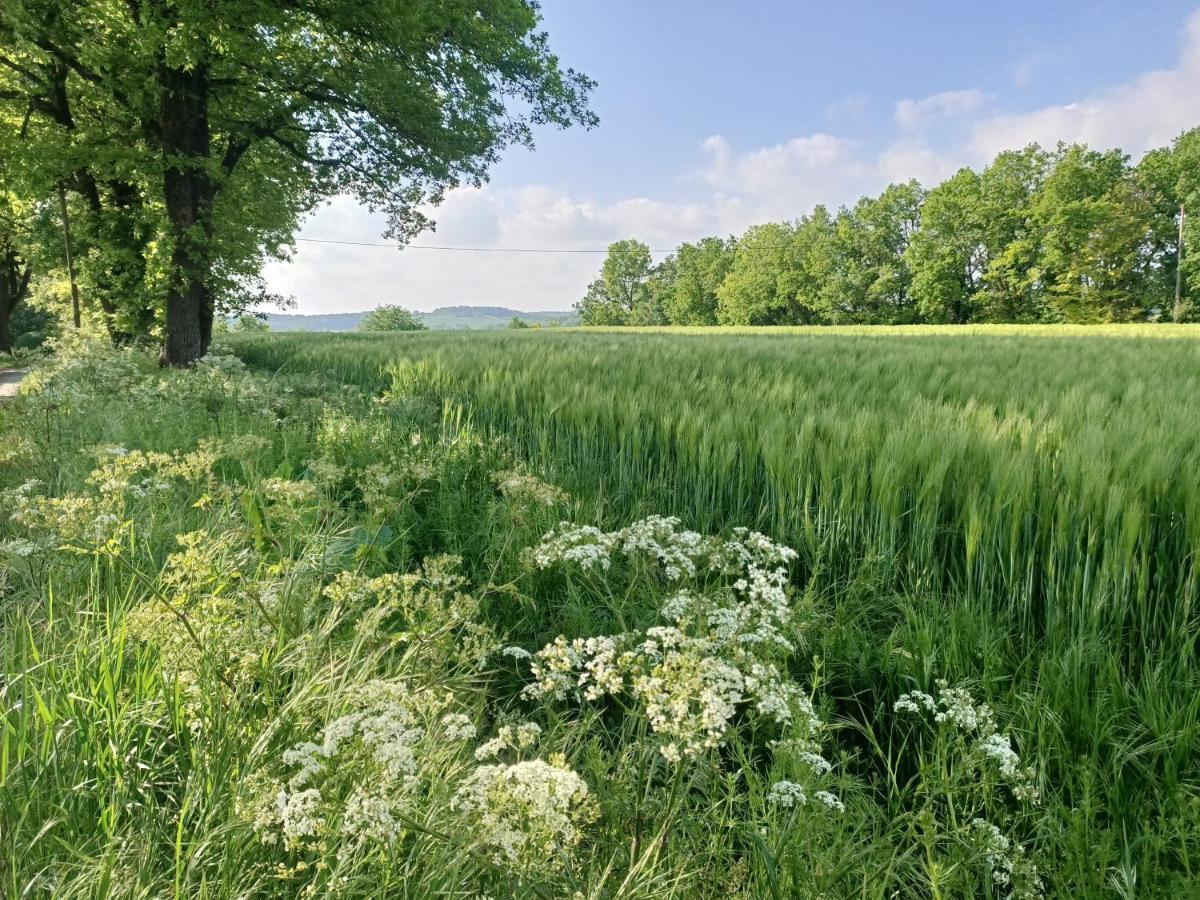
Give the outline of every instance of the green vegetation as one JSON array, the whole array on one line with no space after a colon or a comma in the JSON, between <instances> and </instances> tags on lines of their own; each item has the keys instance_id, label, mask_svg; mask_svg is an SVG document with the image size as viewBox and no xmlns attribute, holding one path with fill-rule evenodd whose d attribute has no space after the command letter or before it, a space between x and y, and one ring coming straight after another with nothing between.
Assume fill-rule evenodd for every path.
<instances>
[{"instance_id":1,"label":"green vegetation","mask_svg":"<svg viewBox=\"0 0 1200 900\"><path fill-rule=\"evenodd\" d=\"M1134 167L1120 151L1097 152L1080 145L1002 153L979 173L967 168L928 191L914 181L889 186L879 197L866 197L834 214L821 205L795 221L752 226L740 239L711 238L684 244L655 267L648 246L632 239L611 244L600 275L576 307L587 325L745 325L1122 322L1155 318L1193 321L1200 298L1200 254L1185 251L1176 303L1180 209L1200 209L1200 128L1181 134L1170 147L1149 153ZM1198 218L1192 215L1184 230L1185 249L1197 243Z\"/></svg>"},{"instance_id":2,"label":"green vegetation","mask_svg":"<svg viewBox=\"0 0 1200 900\"><path fill-rule=\"evenodd\" d=\"M609 898L1188 896L1200 865L1198 784L1196 422L1186 400L1196 392L1199 337L1192 326L1125 326L599 332L524 330L471 335L228 335L261 375L220 354L185 372L159 370L152 356L93 345L61 347L0 410L0 642L0 883L8 896L468 895Z\"/></svg>"},{"instance_id":3,"label":"green vegetation","mask_svg":"<svg viewBox=\"0 0 1200 900\"><path fill-rule=\"evenodd\" d=\"M243 314L235 321L232 331L242 333L259 333L268 332L270 329L269 325L265 318L250 314Z\"/></svg>"},{"instance_id":4,"label":"green vegetation","mask_svg":"<svg viewBox=\"0 0 1200 900\"><path fill-rule=\"evenodd\" d=\"M184 0L144 3L6 2L0 9L0 204L14 190L31 212L55 206L57 190L65 190L75 227L82 293L116 342L162 338L165 362L188 365L207 351L216 316L269 298L259 274L265 260L285 256L300 218L327 197L347 194L387 216L389 237L405 241L432 224L422 211L456 186L481 184L503 148L532 144L534 126L594 125L587 105L592 81L559 63L540 27L539 7L528 0L492 0L470 5L404 0L303 4L234 0L217 4ZM63 267L44 240L39 275Z\"/></svg>"},{"instance_id":5,"label":"green vegetation","mask_svg":"<svg viewBox=\"0 0 1200 900\"><path fill-rule=\"evenodd\" d=\"M891 713L896 697L914 686L931 693L936 676L975 686L1034 758L1045 800L1031 821L1039 861L1055 896L1109 897L1115 886L1137 884L1139 896L1184 895L1196 885L1200 829L1196 636L1198 590L1196 513L1197 423L1187 400L1197 388L1200 335L1189 326L1007 327L813 329L535 334L431 335L385 341L363 337L239 340L237 352L257 365L294 372L317 371L375 390L392 389L466 405L475 423L511 441L530 463L577 497L591 498L610 528L651 513L674 514L701 532L720 532L735 524L755 527L799 551L792 577L822 612L805 651L788 664L797 672L815 655L849 771L886 797L891 814L910 812L908 749ZM915 896L928 896L929 883L878 870L835 896L888 895L895 882ZM562 625L568 637L590 635L568 618Z\"/></svg>"},{"instance_id":6,"label":"green vegetation","mask_svg":"<svg viewBox=\"0 0 1200 900\"><path fill-rule=\"evenodd\" d=\"M572 311L520 311L502 307L472 306L439 307L429 312L413 312L414 317L431 330L484 330L505 328L516 318L531 326L579 325L579 317ZM268 313L266 317L272 331L297 331L332 332L356 330L365 312L309 314Z\"/></svg>"},{"instance_id":7,"label":"green vegetation","mask_svg":"<svg viewBox=\"0 0 1200 900\"><path fill-rule=\"evenodd\" d=\"M412 312L400 306L384 304L364 314L357 327L358 331L369 332L398 332L427 330L427 326L414 316Z\"/></svg>"}]
</instances>

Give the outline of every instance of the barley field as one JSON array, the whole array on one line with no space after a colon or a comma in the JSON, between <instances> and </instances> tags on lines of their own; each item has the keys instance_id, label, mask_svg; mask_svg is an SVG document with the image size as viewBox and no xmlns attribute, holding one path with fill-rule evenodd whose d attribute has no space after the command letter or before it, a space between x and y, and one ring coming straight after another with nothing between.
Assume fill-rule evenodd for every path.
<instances>
[{"instance_id":1,"label":"barley field","mask_svg":"<svg viewBox=\"0 0 1200 900\"><path fill-rule=\"evenodd\" d=\"M399 335L237 335L192 371L160 371L148 354L85 344L61 347L0 410L0 653L0 890L12 896L755 898L1200 897L1200 665L1197 661L1197 551L1200 547L1200 328L1003 328L601 330Z\"/></svg>"}]
</instances>

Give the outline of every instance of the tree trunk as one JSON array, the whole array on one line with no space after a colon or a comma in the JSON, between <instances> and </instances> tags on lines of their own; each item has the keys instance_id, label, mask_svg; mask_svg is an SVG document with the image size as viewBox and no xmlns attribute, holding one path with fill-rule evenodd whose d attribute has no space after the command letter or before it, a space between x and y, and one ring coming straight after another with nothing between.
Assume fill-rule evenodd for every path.
<instances>
[{"instance_id":1,"label":"tree trunk","mask_svg":"<svg viewBox=\"0 0 1200 900\"><path fill-rule=\"evenodd\" d=\"M0 353L10 353L12 349L10 331L10 314L15 305L10 302L7 272L2 272L0 276Z\"/></svg>"},{"instance_id":2,"label":"tree trunk","mask_svg":"<svg viewBox=\"0 0 1200 900\"><path fill-rule=\"evenodd\" d=\"M11 315L27 293L32 271L27 263L23 262L16 250L7 249L0 258L0 352L8 353L12 351L10 328Z\"/></svg>"},{"instance_id":3,"label":"tree trunk","mask_svg":"<svg viewBox=\"0 0 1200 900\"><path fill-rule=\"evenodd\" d=\"M207 352L212 334L212 301L208 285L211 257L213 183L208 169L210 142L208 111L208 73L201 64L187 71L161 65L159 71L161 141L164 160L164 198L174 244L168 278L166 302L166 336L161 361L172 366L189 366Z\"/></svg>"}]
</instances>

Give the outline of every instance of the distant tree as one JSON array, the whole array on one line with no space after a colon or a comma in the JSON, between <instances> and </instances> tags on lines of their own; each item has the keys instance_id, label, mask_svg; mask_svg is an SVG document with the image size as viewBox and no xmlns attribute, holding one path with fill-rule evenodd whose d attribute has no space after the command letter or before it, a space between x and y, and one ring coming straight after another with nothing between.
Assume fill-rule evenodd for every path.
<instances>
[{"instance_id":1,"label":"distant tree","mask_svg":"<svg viewBox=\"0 0 1200 900\"><path fill-rule=\"evenodd\" d=\"M1148 290L1151 262L1147 249L1152 242L1153 202L1130 176L1126 157L1120 150L1097 152L1080 145L1061 146L1055 154L1053 165L1033 203L1031 222L1039 247L1036 264L1028 277L1040 279L1045 286L1047 311L1054 319L1071 322L1126 321L1143 315L1154 299Z\"/></svg>"},{"instance_id":2,"label":"distant tree","mask_svg":"<svg viewBox=\"0 0 1200 900\"><path fill-rule=\"evenodd\" d=\"M733 264L717 291L717 319L722 324L769 325L798 324L812 324L818 321L818 311L813 297L804 288L805 275L796 243L797 225L789 223L770 223L752 227L737 241Z\"/></svg>"},{"instance_id":3,"label":"distant tree","mask_svg":"<svg viewBox=\"0 0 1200 900\"><path fill-rule=\"evenodd\" d=\"M635 307L630 324L659 326L672 324L667 309L673 295L677 279L677 259L675 254L670 254L662 261L653 267L645 282L643 298L639 306Z\"/></svg>"},{"instance_id":4,"label":"distant tree","mask_svg":"<svg viewBox=\"0 0 1200 900\"><path fill-rule=\"evenodd\" d=\"M915 322L919 314L910 293L912 276L904 252L918 230L924 192L916 180L890 186L877 198L863 197L851 208L840 211L836 219L832 252L836 261L824 290L824 319L833 322L879 324Z\"/></svg>"},{"instance_id":5,"label":"distant tree","mask_svg":"<svg viewBox=\"0 0 1200 900\"><path fill-rule=\"evenodd\" d=\"M416 331L427 330L427 326L419 320L408 310L398 305L384 304L366 313L358 325L358 330L368 332L383 332Z\"/></svg>"},{"instance_id":6,"label":"distant tree","mask_svg":"<svg viewBox=\"0 0 1200 900\"><path fill-rule=\"evenodd\" d=\"M674 276L671 282L671 288L665 295L661 305L670 324L687 325L713 325L717 324L718 289L733 266L735 250L735 239L724 240L716 237L706 237L695 243L683 243L674 254Z\"/></svg>"},{"instance_id":7,"label":"distant tree","mask_svg":"<svg viewBox=\"0 0 1200 900\"><path fill-rule=\"evenodd\" d=\"M1167 319L1174 316L1177 265L1180 257L1179 238L1179 216L1184 209L1184 236L1181 308L1179 312L1181 320L1191 321L1200 316L1200 126L1178 136L1171 146L1148 153L1137 166L1135 177L1154 207L1150 251L1159 277L1152 288Z\"/></svg>"},{"instance_id":8,"label":"distant tree","mask_svg":"<svg viewBox=\"0 0 1200 900\"><path fill-rule=\"evenodd\" d=\"M513 316L508 323L506 327L511 330L523 330L528 329L531 327L529 323L518 316Z\"/></svg>"},{"instance_id":9,"label":"distant tree","mask_svg":"<svg viewBox=\"0 0 1200 900\"><path fill-rule=\"evenodd\" d=\"M264 333L269 331L270 327L265 317L247 313L238 317L233 327L233 331L243 333Z\"/></svg>"},{"instance_id":10,"label":"distant tree","mask_svg":"<svg viewBox=\"0 0 1200 900\"><path fill-rule=\"evenodd\" d=\"M609 245L599 278L589 284L586 295L574 306L585 325L624 325L638 323L649 315L646 306L646 283L652 271L652 259L648 246L634 239L626 239Z\"/></svg>"},{"instance_id":11,"label":"distant tree","mask_svg":"<svg viewBox=\"0 0 1200 900\"><path fill-rule=\"evenodd\" d=\"M979 318L977 297L981 289L989 257L980 220L980 177L975 171L964 168L929 192L922 211L922 226L906 250L907 262L912 273L911 293L922 318L930 322L962 324Z\"/></svg>"},{"instance_id":12,"label":"distant tree","mask_svg":"<svg viewBox=\"0 0 1200 900\"><path fill-rule=\"evenodd\" d=\"M1028 277L1038 250L1036 240L1030 232L1031 204L1044 179L1049 164L1047 155L1035 144L1023 150L1002 153L981 174L965 168L927 193L921 211L921 224L904 254L912 273L912 294L920 315L926 321L948 323L979 321L1033 321L1040 317L1036 282Z\"/></svg>"}]
</instances>

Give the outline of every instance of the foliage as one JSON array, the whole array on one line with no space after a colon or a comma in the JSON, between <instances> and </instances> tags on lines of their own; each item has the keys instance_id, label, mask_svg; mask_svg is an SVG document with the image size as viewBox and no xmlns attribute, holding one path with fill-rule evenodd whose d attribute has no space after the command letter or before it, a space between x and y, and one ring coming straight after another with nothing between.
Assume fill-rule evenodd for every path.
<instances>
[{"instance_id":1,"label":"foliage","mask_svg":"<svg viewBox=\"0 0 1200 900\"><path fill-rule=\"evenodd\" d=\"M269 331L270 327L265 317L251 314L242 314L235 322L232 330L236 332L241 332L260 333Z\"/></svg>"},{"instance_id":2,"label":"foliage","mask_svg":"<svg viewBox=\"0 0 1200 900\"><path fill-rule=\"evenodd\" d=\"M427 327L408 310L398 305L390 304L382 304L364 315L358 326L358 331L373 332L424 331Z\"/></svg>"},{"instance_id":3,"label":"foliage","mask_svg":"<svg viewBox=\"0 0 1200 900\"><path fill-rule=\"evenodd\" d=\"M532 144L533 127L596 123L586 106L591 80L559 64L539 26L539 8L528 0L495 0L473 5L372 0L364 4L293 5L243 0L130 4L111 0L83 5L54 1L6 3L0 17L6 64L0 67L0 112L6 125L19 122L27 163L45 185L64 184L80 197L88 244L99 252L93 276L115 333L146 334L157 319L164 326L166 361L188 365L207 350L217 306L243 308L263 293L256 277L264 256L283 254L301 216L329 195L350 194L387 216L389 235L404 241L432 224L424 211L457 185L481 183L503 148Z\"/></svg>"},{"instance_id":4,"label":"foliage","mask_svg":"<svg viewBox=\"0 0 1200 900\"><path fill-rule=\"evenodd\" d=\"M12 175L4 172L0 177L0 354L12 351L12 319L28 295L33 271L31 258L33 207L14 188ZM4 163L0 157L0 167Z\"/></svg>"},{"instance_id":5,"label":"foliage","mask_svg":"<svg viewBox=\"0 0 1200 900\"><path fill-rule=\"evenodd\" d=\"M610 244L599 277L589 284L586 294L575 306L585 324L619 325L634 324L664 324L649 305L650 297L647 288L647 280L651 275L652 263L649 247L631 238Z\"/></svg>"},{"instance_id":6,"label":"foliage","mask_svg":"<svg viewBox=\"0 0 1200 900\"><path fill-rule=\"evenodd\" d=\"M668 322L684 325L715 325L717 321L717 290L725 278L733 262L734 241L710 237L693 244L683 243L674 254L675 270L668 295L662 305Z\"/></svg>"},{"instance_id":7,"label":"foliage","mask_svg":"<svg viewBox=\"0 0 1200 900\"><path fill-rule=\"evenodd\" d=\"M817 320L813 296L802 288L804 270L794 265L797 256L794 245L798 228L787 224L768 224L752 228L738 241L733 264L717 292L718 300L717 319L723 324L743 323L757 325L775 325L791 323L811 323Z\"/></svg>"},{"instance_id":8,"label":"foliage","mask_svg":"<svg viewBox=\"0 0 1200 900\"><path fill-rule=\"evenodd\" d=\"M271 370L318 371L380 390L392 382L384 366L401 358L404 393L469 404L473 421L515 444L535 471L552 472L577 504L600 504L575 522L597 523L599 534L569 546L608 545L600 538L653 514L677 516L702 536L744 523L796 549L790 581L814 607L786 671L803 684L816 673L800 661L820 657L818 715L841 725L837 747L850 755L849 770L888 800L886 840L904 856L891 870L874 849L845 847L841 860L875 860L855 888L826 888L828 894L858 896L864 883L884 895L982 896L998 872L1030 889L1040 877L1049 896L1107 897L1118 882L1149 896L1187 895L1197 867L1195 660L1196 559L1194 516L1197 437L1186 399L1196 388L1194 327L1148 325L757 329L451 335L428 339L294 336L240 341L239 353ZM644 586L621 558L586 570L577 562L545 570L552 622L527 653L564 637L562 673L597 657L595 639L643 632L675 591L664 570L649 566L658 587ZM900 696L917 689L937 700L939 677L993 711L995 731L960 733L893 707ZM636 723L639 698L625 679L619 701L561 701L576 717ZM1003 781L1004 735L1023 769L1033 765L1040 805L1014 796ZM777 797L815 796L798 764L784 760ZM853 815L860 801L842 783L833 792ZM820 892L808 881L797 896Z\"/></svg>"},{"instance_id":9,"label":"foliage","mask_svg":"<svg viewBox=\"0 0 1200 900\"><path fill-rule=\"evenodd\" d=\"M1180 206L1200 209L1200 129L1193 129L1132 167L1120 151L1096 152L1078 144L1047 151L1036 145L1002 153L979 172L966 168L927 191L914 181L890 185L877 197L866 197L833 213L821 205L795 221L752 226L737 240L712 238L681 245L658 266L650 266L649 254L608 254L606 268L630 260L630 279L616 284L603 272L577 307L587 325L657 325L959 324L989 322L1112 322L1173 318ZM1192 214L1186 228L1181 317L1195 316L1200 253L1188 250L1200 231L1200 214ZM629 250L630 240L612 246Z\"/></svg>"}]
</instances>

